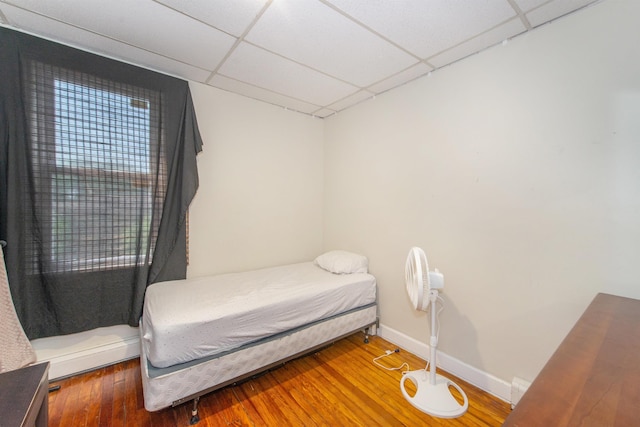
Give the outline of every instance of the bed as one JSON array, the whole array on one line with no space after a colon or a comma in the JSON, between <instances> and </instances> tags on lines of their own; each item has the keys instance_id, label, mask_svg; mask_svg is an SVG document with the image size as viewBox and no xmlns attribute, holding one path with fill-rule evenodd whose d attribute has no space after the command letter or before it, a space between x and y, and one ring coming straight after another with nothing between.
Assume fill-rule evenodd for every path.
<instances>
[{"instance_id":1,"label":"bed","mask_svg":"<svg viewBox=\"0 0 640 427\"><path fill-rule=\"evenodd\" d=\"M192 423L198 422L197 405L200 396L257 374L312 351L360 330L365 330L365 342L370 334L375 334L377 322L376 281L368 272L368 261L364 256L344 251L329 251L312 261L237 273L156 283L147 288L140 326L141 368L145 410L154 411L193 400Z\"/></svg>"}]
</instances>

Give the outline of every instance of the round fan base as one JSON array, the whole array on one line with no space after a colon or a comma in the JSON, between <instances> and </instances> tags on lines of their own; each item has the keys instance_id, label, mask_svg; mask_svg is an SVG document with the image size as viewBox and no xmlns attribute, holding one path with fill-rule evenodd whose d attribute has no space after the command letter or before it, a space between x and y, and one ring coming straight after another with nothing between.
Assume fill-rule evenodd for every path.
<instances>
[{"instance_id":1,"label":"round fan base","mask_svg":"<svg viewBox=\"0 0 640 427\"><path fill-rule=\"evenodd\" d=\"M405 372L400 383L401 390L406 400L413 406L421 411L433 416L443 418L455 418L463 415L468 410L468 399L464 392L457 384L445 377L440 375L436 375L435 385L430 383L429 372L423 370ZM410 380L416 388L416 395L410 396L405 389L405 381ZM464 400L462 406L452 394L449 387L456 388Z\"/></svg>"}]
</instances>

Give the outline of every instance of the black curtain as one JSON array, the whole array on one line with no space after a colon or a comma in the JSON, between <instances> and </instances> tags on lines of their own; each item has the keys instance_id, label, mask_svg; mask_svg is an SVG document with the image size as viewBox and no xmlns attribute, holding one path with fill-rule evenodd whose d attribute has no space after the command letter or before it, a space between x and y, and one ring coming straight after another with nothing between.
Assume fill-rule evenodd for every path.
<instances>
[{"instance_id":1,"label":"black curtain","mask_svg":"<svg viewBox=\"0 0 640 427\"><path fill-rule=\"evenodd\" d=\"M196 155L203 148L187 82L4 28L0 29L0 238L7 241L5 256L12 297L25 332L30 339L78 332L104 326L120 324L138 325L146 287L155 282L186 278L186 212L198 186Z\"/></svg>"}]
</instances>

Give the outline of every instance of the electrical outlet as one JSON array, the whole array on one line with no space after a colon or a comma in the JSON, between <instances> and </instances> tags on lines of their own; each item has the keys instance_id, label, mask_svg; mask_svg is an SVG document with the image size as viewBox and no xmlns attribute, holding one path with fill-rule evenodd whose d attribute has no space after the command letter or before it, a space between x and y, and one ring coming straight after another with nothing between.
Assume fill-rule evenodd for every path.
<instances>
[{"instance_id":1,"label":"electrical outlet","mask_svg":"<svg viewBox=\"0 0 640 427\"><path fill-rule=\"evenodd\" d=\"M511 404L512 410L522 397L529 387L531 383L523 379L515 376L512 380L511 389Z\"/></svg>"}]
</instances>

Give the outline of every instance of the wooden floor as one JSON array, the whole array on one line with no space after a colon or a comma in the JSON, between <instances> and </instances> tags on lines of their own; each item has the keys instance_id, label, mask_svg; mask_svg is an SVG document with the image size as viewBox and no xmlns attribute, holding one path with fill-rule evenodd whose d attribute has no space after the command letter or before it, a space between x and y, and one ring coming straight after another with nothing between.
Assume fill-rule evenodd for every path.
<instances>
[{"instance_id":1,"label":"wooden floor","mask_svg":"<svg viewBox=\"0 0 640 427\"><path fill-rule=\"evenodd\" d=\"M313 354L297 359L267 373L237 385L227 387L202 397L199 404L200 426L416 426L420 425L481 426L500 426L510 411L510 405L448 374L466 393L470 402L468 412L460 418L449 420L433 418L412 407L403 397L399 388L400 371L387 371L373 364L372 359L396 347L381 338L372 336L369 344L363 344L363 334L357 333ZM138 358L81 375L50 383L62 388L49 394L49 426L188 426L191 414L191 403L150 413L144 409ZM379 360L387 366L398 366L407 361L411 370L424 368L426 362L407 352L401 351Z\"/></svg>"}]
</instances>

